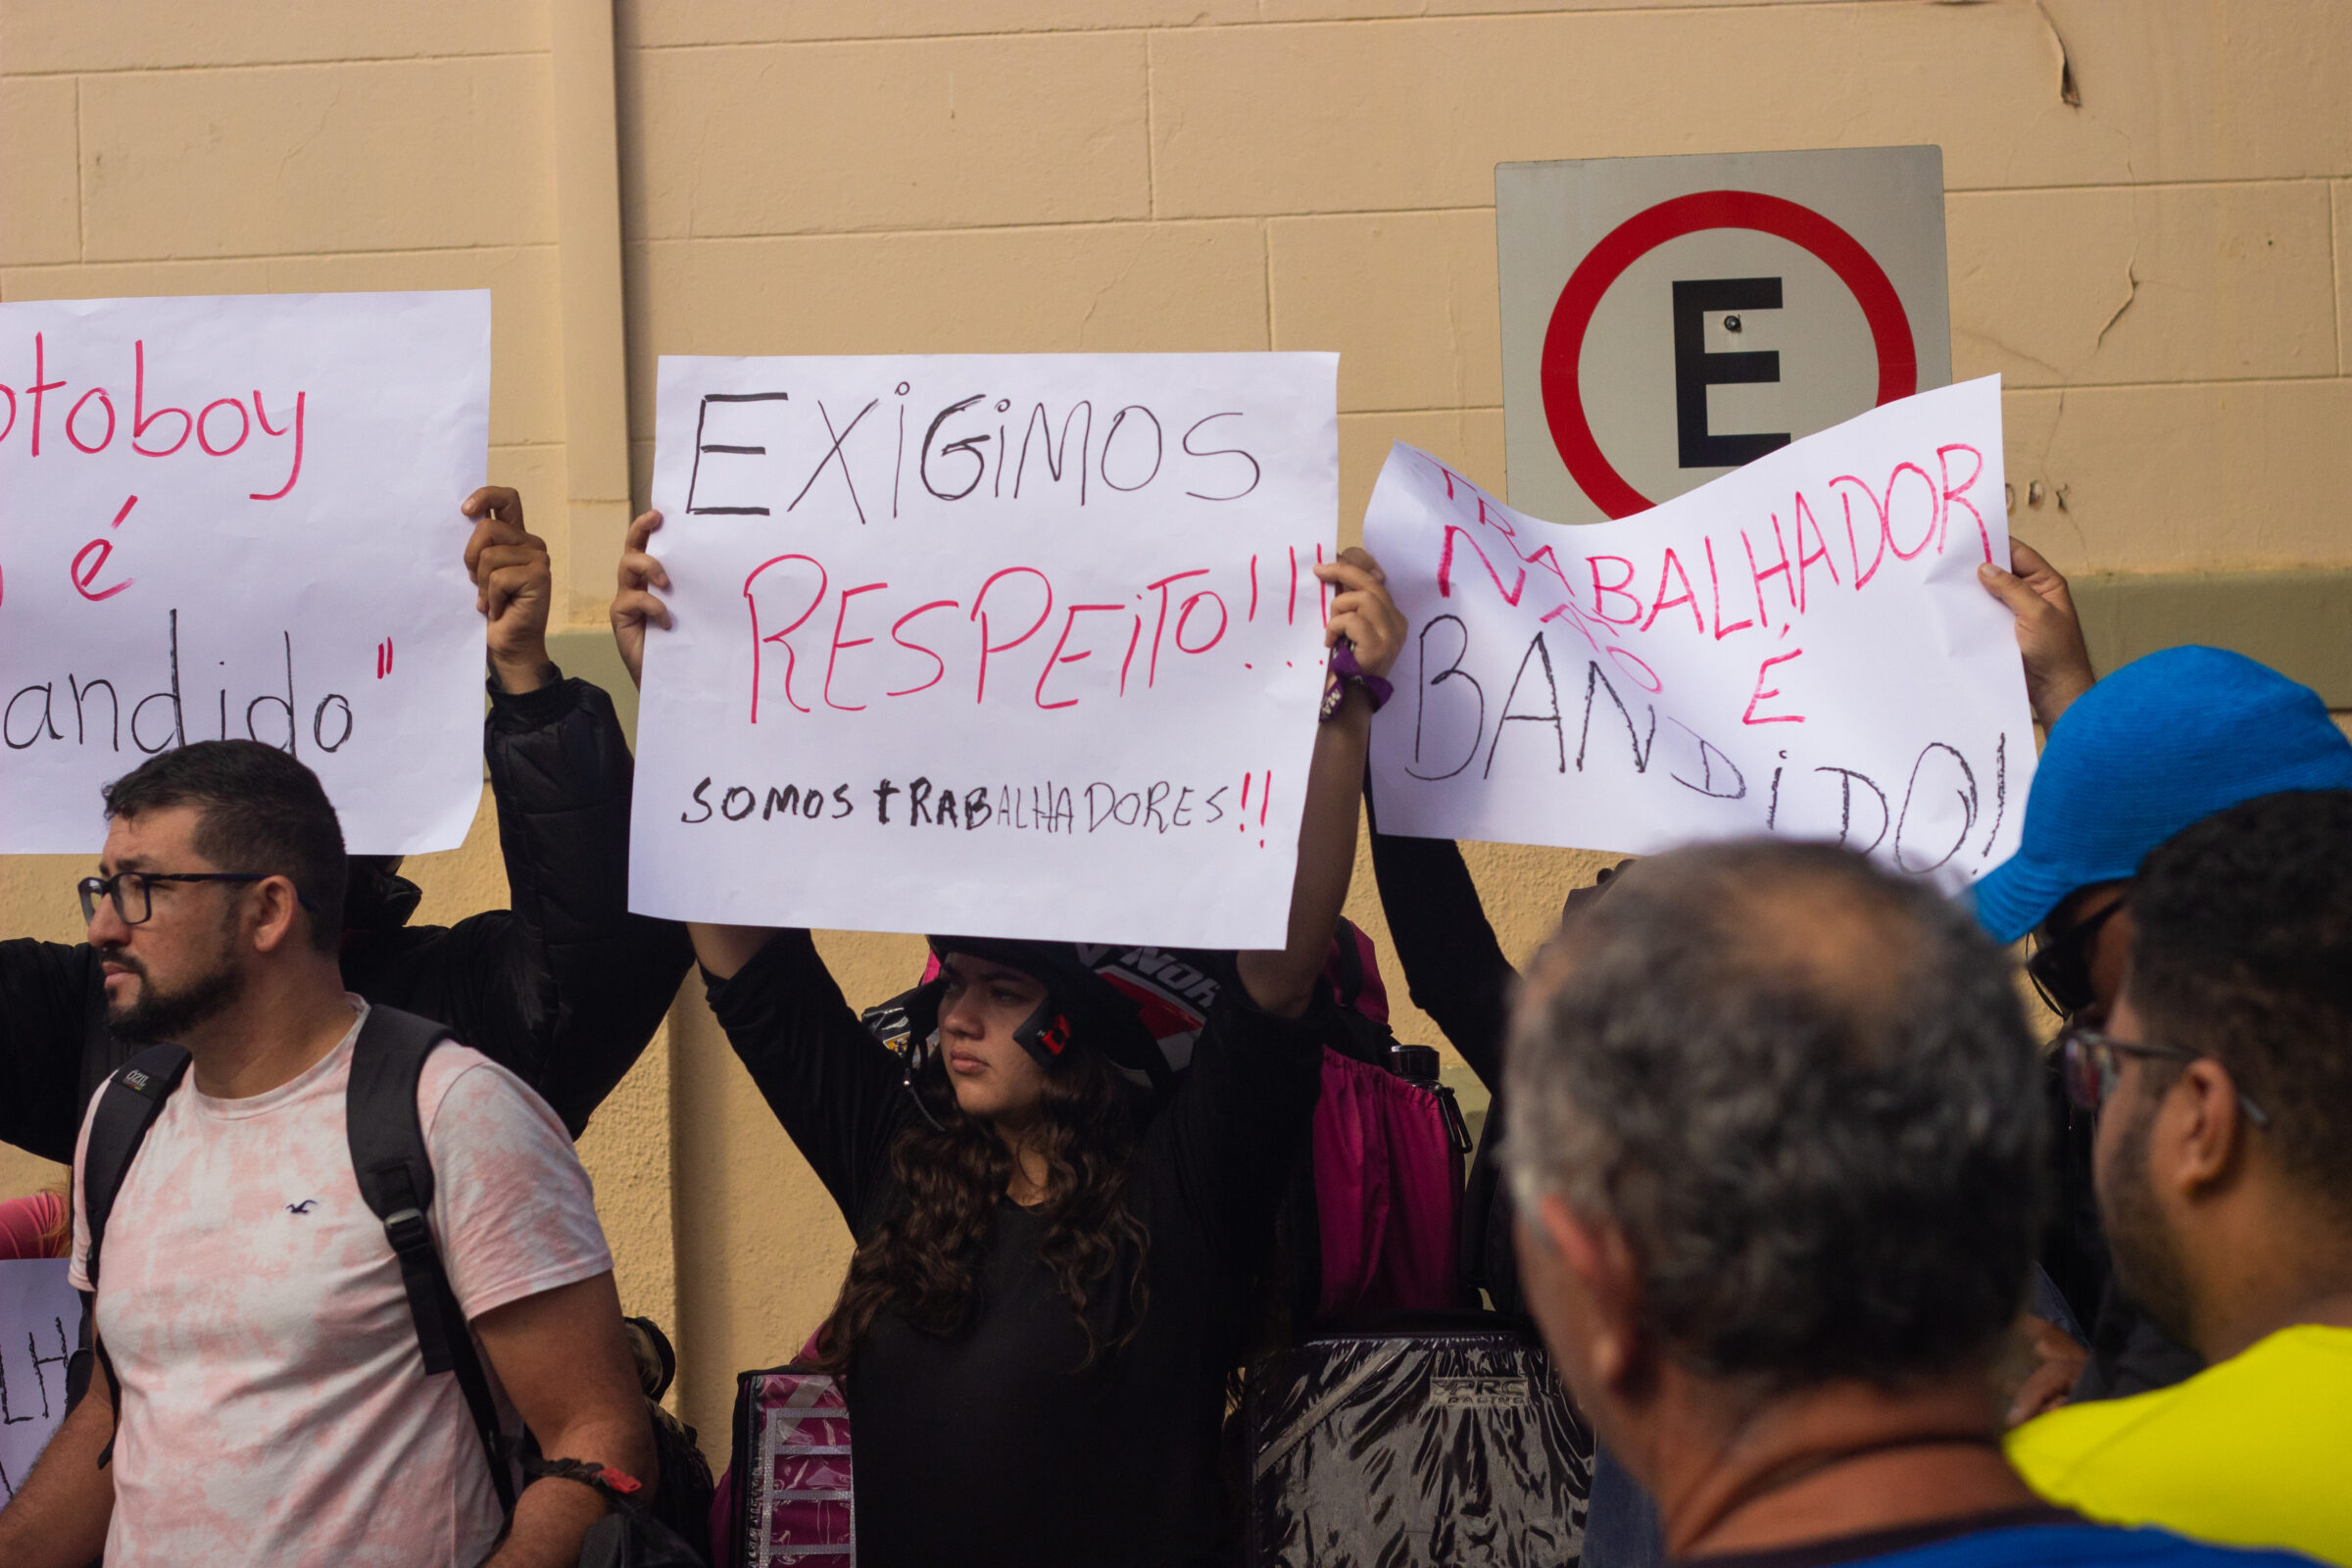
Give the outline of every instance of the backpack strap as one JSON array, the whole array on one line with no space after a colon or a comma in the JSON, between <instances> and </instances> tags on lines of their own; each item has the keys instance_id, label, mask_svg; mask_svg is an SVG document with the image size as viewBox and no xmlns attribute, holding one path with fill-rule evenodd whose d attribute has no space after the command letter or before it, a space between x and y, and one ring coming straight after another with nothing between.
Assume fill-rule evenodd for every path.
<instances>
[{"instance_id":1,"label":"backpack strap","mask_svg":"<svg viewBox=\"0 0 2352 1568\"><path fill-rule=\"evenodd\" d=\"M102 1086L85 1146L80 1176L88 1239L83 1269L94 1294L98 1282L103 1240L111 1212L130 1166L165 1102L183 1078L191 1058L177 1046L159 1045L138 1053Z\"/></svg>"},{"instance_id":2,"label":"backpack strap","mask_svg":"<svg viewBox=\"0 0 2352 1568\"><path fill-rule=\"evenodd\" d=\"M386 1238L398 1259L426 1374L455 1374L479 1435L502 1509L511 1516L516 1500L507 1451L487 1379L426 1218L434 1199L434 1176L418 1113L418 1084L426 1056L451 1036L440 1024L385 1006L372 1006L355 1044L346 1105L347 1135L355 1175L364 1200L383 1224Z\"/></svg>"},{"instance_id":3,"label":"backpack strap","mask_svg":"<svg viewBox=\"0 0 2352 1568\"><path fill-rule=\"evenodd\" d=\"M80 1176L87 1237L83 1270L91 1288L81 1293L82 1309L78 1348L68 1367L68 1408L78 1404L88 1388L94 1367L104 1371L119 1423L121 1385L96 1332L95 1307L103 1242L113 1206L144 1139L187 1070L190 1058L179 1047L159 1044L137 1054L101 1085L83 1152ZM112 1436L97 1460L100 1469L112 1462Z\"/></svg>"}]
</instances>

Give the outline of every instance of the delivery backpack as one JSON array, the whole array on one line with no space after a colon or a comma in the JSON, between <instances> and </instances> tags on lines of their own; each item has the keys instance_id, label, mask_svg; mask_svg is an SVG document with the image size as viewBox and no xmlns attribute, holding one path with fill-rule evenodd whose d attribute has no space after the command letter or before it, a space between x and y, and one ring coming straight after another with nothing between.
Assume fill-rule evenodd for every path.
<instances>
[{"instance_id":1,"label":"delivery backpack","mask_svg":"<svg viewBox=\"0 0 2352 1568\"><path fill-rule=\"evenodd\" d=\"M1261 1358L1250 1370L1243 1409L1248 1568L1305 1568L1309 1565L1379 1564L1401 1568L1474 1561L1501 1568L1559 1568L1579 1562L1591 1488L1592 1438L1557 1382L1540 1340L1525 1322L1487 1312L1392 1314L1306 1338Z\"/></svg>"},{"instance_id":2,"label":"delivery backpack","mask_svg":"<svg viewBox=\"0 0 2352 1568\"><path fill-rule=\"evenodd\" d=\"M1387 999L1370 939L1343 919L1326 968L1335 1005L1325 1045L1320 1095L1312 1117L1311 1157L1296 1173L1278 1228L1292 1324L1327 1324L1365 1312L1446 1309L1466 1304L1458 1243L1469 1133L1451 1090L1440 1083L1436 1049L1399 1043L1389 1027Z\"/></svg>"},{"instance_id":3,"label":"delivery backpack","mask_svg":"<svg viewBox=\"0 0 2352 1568\"><path fill-rule=\"evenodd\" d=\"M832 1568L854 1562L856 1550L852 1420L843 1380L809 1365L817 1336L813 1334L793 1364L740 1374L733 1419L733 1458L710 1521L713 1562L720 1568Z\"/></svg>"},{"instance_id":4,"label":"delivery backpack","mask_svg":"<svg viewBox=\"0 0 2352 1568\"><path fill-rule=\"evenodd\" d=\"M502 1513L513 1517L517 1464L528 1474L540 1467L502 1433L490 1386L426 1219L434 1195L434 1175L417 1111L417 1087L426 1056L451 1036L439 1023L388 1007L372 1004L354 1044L346 1102L347 1134L360 1194L380 1221L399 1264L427 1376L454 1375L481 1442ZM121 1388L94 1327L103 1244L111 1212L143 1140L187 1070L190 1057L177 1046L160 1045L141 1051L106 1081L91 1118L81 1171L87 1226L81 1343L69 1373L69 1401L77 1402L96 1367L103 1370L119 1413ZM656 1420L656 1446L663 1462L655 1497L646 1502L606 1492L616 1510L594 1526L583 1547L582 1564L660 1568L701 1563L703 1553L687 1548L710 1502L708 1465L698 1467L670 1462L679 1449ZM112 1440L98 1458L101 1467L112 1461Z\"/></svg>"}]
</instances>

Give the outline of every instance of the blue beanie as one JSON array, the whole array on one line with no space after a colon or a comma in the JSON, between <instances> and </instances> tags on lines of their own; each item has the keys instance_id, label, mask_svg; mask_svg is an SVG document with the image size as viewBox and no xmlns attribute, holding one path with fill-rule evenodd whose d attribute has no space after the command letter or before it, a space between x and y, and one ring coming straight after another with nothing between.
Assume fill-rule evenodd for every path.
<instances>
[{"instance_id":1,"label":"blue beanie","mask_svg":"<svg viewBox=\"0 0 2352 1568\"><path fill-rule=\"evenodd\" d=\"M2189 824L2246 800L2282 792L2352 788L2352 747L2315 692L2239 654L2189 645L2153 653L2115 671L2075 702L2052 728L2030 791L2019 852L1980 881L1975 891L1979 922L1999 942L2014 942L2040 923L2067 896L2086 886L2132 878L2146 854Z\"/></svg>"}]
</instances>

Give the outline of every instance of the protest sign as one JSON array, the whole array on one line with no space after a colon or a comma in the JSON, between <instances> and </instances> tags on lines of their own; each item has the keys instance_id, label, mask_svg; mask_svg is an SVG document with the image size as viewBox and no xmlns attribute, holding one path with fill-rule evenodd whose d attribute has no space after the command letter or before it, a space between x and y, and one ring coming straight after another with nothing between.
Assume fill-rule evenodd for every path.
<instances>
[{"instance_id":1,"label":"protest sign","mask_svg":"<svg viewBox=\"0 0 2352 1568\"><path fill-rule=\"evenodd\" d=\"M631 906L642 912L703 920L1219 947L1282 944L1320 683L1325 593L1311 571L1337 549L1336 356L1297 354L662 360L654 497L676 629L649 637L632 833Z\"/></svg>"},{"instance_id":2,"label":"protest sign","mask_svg":"<svg viewBox=\"0 0 2352 1568\"><path fill-rule=\"evenodd\" d=\"M470 526L456 507L486 478L490 296L477 292L55 301L0 305L0 853L94 851L104 839L99 788L159 752L200 739L252 738L285 749L322 778L353 853L406 854L461 844L479 802L482 629L461 557Z\"/></svg>"},{"instance_id":3,"label":"protest sign","mask_svg":"<svg viewBox=\"0 0 2352 1568\"><path fill-rule=\"evenodd\" d=\"M1366 535L1413 630L1396 671L1397 697L1376 719L1372 764L1383 831L1646 853L1689 841L1760 833L1842 842L1949 886L1971 881L2014 851L2035 752L2011 616L1977 580L1980 563L2008 564L1997 378L1984 378L1881 406L1630 519L1560 526L1515 513L1412 447L1394 448L1367 511Z\"/></svg>"},{"instance_id":4,"label":"protest sign","mask_svg":"<svg viewBox=\"0 0 2352 1568\"><path fill-rule=\"evenodd\" d=\"M67 1282L68 1262L63 1259L0 1261L0 1506L13 1497L66 1413L67 1363L78 1339L79 1298Z\"/></svg>"}]
</instances>

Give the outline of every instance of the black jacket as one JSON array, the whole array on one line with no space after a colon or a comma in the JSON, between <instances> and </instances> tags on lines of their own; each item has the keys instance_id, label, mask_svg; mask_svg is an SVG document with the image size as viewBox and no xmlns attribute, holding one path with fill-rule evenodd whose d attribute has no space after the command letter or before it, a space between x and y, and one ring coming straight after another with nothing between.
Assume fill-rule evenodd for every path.
<instances>
[{"instance_id":1,"label":"black jacket","mask_svg":"<svg viewBox=\"0 0 2352 1568\"><path fill-rule=\"evenodd\" d=\"M513 908L473 915L448 927L407 927L418 896L414 885L354 859L342 960L346 985L366 999L438 1020L459 1039L517 1074L548 1101L575 1136L640 1054L673 1000L692 955L683 927L627 912L628 835L633 762L608 695L585 681L568 678L519 696L494 691L485 724L485 749ZM60 1163L72 1158L83 1108L103 1079L135 1051L107 1030L99 957L91 947L20 939L0 943L0 1140Z\"/></svg>"}]
</instances>

